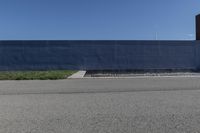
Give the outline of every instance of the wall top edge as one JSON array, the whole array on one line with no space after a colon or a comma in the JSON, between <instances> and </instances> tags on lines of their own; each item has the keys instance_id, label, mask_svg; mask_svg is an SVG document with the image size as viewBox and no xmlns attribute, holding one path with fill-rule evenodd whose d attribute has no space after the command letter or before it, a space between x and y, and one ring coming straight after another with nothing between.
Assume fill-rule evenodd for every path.
<instances>
[{"instance_id":1,"label":"wall top edge","mask_svg":"<svg viewBox=\"0 0 200 133\"><path fill-rule=\"evenodd\" d=\"M101 41L106 42L116 42L114 41L119 42L199 42L200 40L0 40L0 42L103 42Z\"/></svg>"}]
</instances>

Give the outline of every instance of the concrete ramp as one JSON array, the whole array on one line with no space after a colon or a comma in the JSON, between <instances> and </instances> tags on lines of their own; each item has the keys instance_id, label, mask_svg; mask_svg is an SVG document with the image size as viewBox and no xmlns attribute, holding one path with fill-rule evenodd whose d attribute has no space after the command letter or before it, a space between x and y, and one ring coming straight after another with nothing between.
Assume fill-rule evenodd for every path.
<instances>
[{"instance_id":1,"label":"concrete ramp","mask_svg":"<svg viewBox=\"0 0 200 133\"><path fill-rule=\"evenodd\" d=\"M74 74L68 77L70 79L76 79L83 78L86 73L86 71L79 71Z\"/></svg>"}]
</instances>

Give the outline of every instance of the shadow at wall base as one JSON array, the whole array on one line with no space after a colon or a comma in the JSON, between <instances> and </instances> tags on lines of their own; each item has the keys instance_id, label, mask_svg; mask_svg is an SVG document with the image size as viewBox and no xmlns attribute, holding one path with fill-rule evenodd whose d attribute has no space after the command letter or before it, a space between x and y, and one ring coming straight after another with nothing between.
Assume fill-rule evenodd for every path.
<instances>
[{"instance_id":1,"label":"shadow at wall base","mask_svg":"<svg viewBox=\"0 0 200 133\"><path fill-rule=\"evenodd\" d=\"M116 69L112 70L106 69L105 70L101 69L102 70L85 70L83 71L87 71L88 74L99 73L105 74L104 73L114 74L116 73L121 74L136 73L140 74L141 73L178 73L191 72L200 73L200 69ZM56 68L53 68L49 69L11 69L13 70L9 69L5 69L1 70L0 71L4 72L2 71L51 71L62 70L66 70L79 71L79 69L67 69L59 68L61 69Z\"/></svg>"},{"instance_id":2,"label":"shadow at wall base","mask_svg":"<svg viewBox=\"0 0 200 133\"><path fill-rule=\"evenodd\" d=\"M134 73L138 74L147 73L182 73L186 72L187 74L187 72L200 73L200 69L196 70L198 69L194 70L196 69L136 69L132 70L130 69L128 70L91 70L87 71L87 74L95 74L99 73L104 74L125 74Z\"/></svg>"}]
</instances>

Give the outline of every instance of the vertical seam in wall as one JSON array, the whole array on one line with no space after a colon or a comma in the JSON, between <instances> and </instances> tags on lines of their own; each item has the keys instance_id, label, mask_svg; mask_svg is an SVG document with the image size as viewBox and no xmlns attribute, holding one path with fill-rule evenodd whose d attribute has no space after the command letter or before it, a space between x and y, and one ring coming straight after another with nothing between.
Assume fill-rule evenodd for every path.
<instances>
[{"instance_id":1,"label":"vertical seam in wall","mask_svg":"<svg viewBox=\"0 0 200 133\"><path fill-rule=\"evenodd\" d=\"M193 47L194 51L193 49L194 53L194 68L196 71L197 67L197 49L196 42Z\"/></svg>"},{"instance_id":2,"label":"vertical seam in wall","mask_svg":"<svg viewBox=\"0 0 200 133\"><path fill-rule=\"evenodd\" d=\"M195 50L194 53L195 55L194 54L195 64L195 70L196 70L200 69L198 67L198 43L195 43L195 48L194 46Z\"/></svg>"}]
</instances>

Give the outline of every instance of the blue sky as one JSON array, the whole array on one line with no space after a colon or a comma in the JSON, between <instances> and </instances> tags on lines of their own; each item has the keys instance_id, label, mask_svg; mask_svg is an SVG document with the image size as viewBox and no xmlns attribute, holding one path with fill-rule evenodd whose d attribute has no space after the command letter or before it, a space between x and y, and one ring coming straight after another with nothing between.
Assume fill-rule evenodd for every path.
<instances>
[{"instance_id":1,"label":"blue sky","mask_svg":"<svg viewBox=\"0 0 200 133\"><path fill-rule=\"evenodd\" d=\"M195 15L200 13L200 0L0 0L0 40L78 40L152 40L156 39L156 32L158 40L178 40L195 39Z\"/></svg>"}]
</instances>

